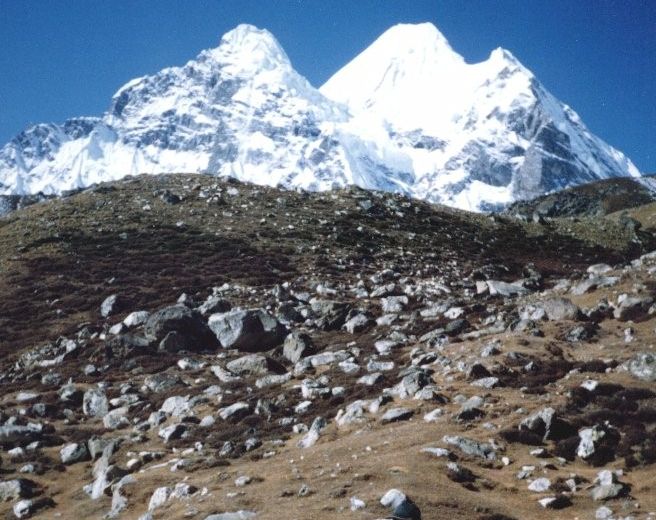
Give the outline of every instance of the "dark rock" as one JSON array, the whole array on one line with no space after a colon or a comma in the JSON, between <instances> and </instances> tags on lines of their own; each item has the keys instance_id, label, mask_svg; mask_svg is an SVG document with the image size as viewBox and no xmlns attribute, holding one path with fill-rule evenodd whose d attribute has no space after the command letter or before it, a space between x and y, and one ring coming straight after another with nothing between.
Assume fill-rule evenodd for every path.
<instances>
[{"instance_id":1,"label":"dark rock","mask_svg":"<svg viewBox=\"0 0 656 520\"><path fill-rule=\"evenodd\" d=\"M636 321L645 318L649 309L654 301L652 297L627 296L618 304L613 313L614 318L620 321L627 321L631 320Z\"/></svg>"},{"instance_id":2,"label":"dark rock","mask_svg":"<svg viewBox=\"0 0 656 520\"><path fill-rule=\"evenodd\" d=\"M151 342L144 337L129 333L115 336L106 341L105 346L107 357L111 359L127 359L138 356L151 354L155 351L151 346Z\"/></svg>"},{"instance_id":3,"label":"dark rock","mask_svg":"<svg viewBox=\"0 0 656 520\"><path fill-rule=\"evenodd\" d=\"M165 348L175 348L179 350L199 351L215 349L218 345L217 339L202 318L200 314L183 305L174 305L160 310L152 314L148 319L144 327L144 332L146 339L158 343L165 339L169 333L175 333L175 340L164 344Z\"/></svg>"},{"instance_id":4,"label":"dark rock","mask_svg":"<svg viewBox=\"0 0 656 520\"><path fill-rule=\"evenodd\" d=\"M519 431L528 431L541 436L543 441L550 440L559 441L570 437L576 434L576 429L566 421L559 418L553 408L548 407L541 410L523 420L519 426Z\"/></svg>"},{"instance_id":5,"label":"dark rock","mask_svg":"<svg viewBox=\"0 0 656 520\"><path fill-rule=\"evenodd\" d=\"M197 310L203 315L206 316L216 313L224 313L230 311L232 308L230 302L223 298L215 295L211 295L204 303L199 306Z\"/></svg>"},{"instance_id":6,"label":"dark rock","mask_svg":"<svg viewBox=\"0 0 656 520\"><path fill-rule=\"evenodd\" d=\"M458 483L470 483L475 481L477 477L472 471L464 467L453 462L448 462L447 467L446 476L451 480Z\"/></svg>"},{"instance_id":7,"label":"dark rock","mask_svg":"<svg viewBox=\"0 0 656 520\"><path fill-rule=\"evenodd\" d=\"M411 499L407 498L399 504L393 509L392 514L392 518L396 520L421 520L421 514L420 509Z\"/></svg>"},{"instance_id":8,"label":"dark rock","mask_svg":"<svg viewBox=\"0 0 656 520\"><path fill-rule=\"evenodd\" d=\"M467 372L467 379L471 380L483 378L491 376L491 374L485 366L480 363L475 363L470 366Z\"/></svg>"},{"instance_id":9,"label":"dark rock","mask_svg":"<svg viewBox=\"0 0 656 520\"><path fill-rule=\"evenodd\" d=\"M582 325L577 326L567 332L565 340L569 342L576 342L589 341L595 337L597 333L599 327L594 323L587 323Z\"/></svg>"},{"instance_id":10,"label":"dark rock","mask_svg":"<svg viewBox=\"0 0 656 520\"><path fill-rule=\"evenodd\" d=\"M316 324L318 328L325 331L336 330L340 329L344 324L351 309L350 304L326 300L314 300L311 304L312 311L317 316L316 320Z\"/></svg>"},{"instance_id":11,"label":"dark rock","mask_svg":"<svg viewBox=\"0 0 656 520\"><path fill-rule=\"evenodd\" d=\"M453 336L459 334L469 328L470 326L469 322L465 318L461 318L450 321L446 324L445 329L445 334Z\"/></svg>"}]
</instances>

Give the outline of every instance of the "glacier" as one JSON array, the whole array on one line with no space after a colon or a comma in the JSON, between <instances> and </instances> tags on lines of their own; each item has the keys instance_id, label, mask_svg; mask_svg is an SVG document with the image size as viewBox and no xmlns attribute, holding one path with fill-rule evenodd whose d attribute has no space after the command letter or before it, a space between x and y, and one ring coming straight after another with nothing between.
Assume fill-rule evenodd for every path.
<instances>
[{"instance_id":1,"label":"glacier","mask_svg":"<svg viewBox=\"0 0 656 520\"><path fill-rule=\"evenodd\" d=\"M393 26L318 89L295 71L288 57L271 32L244 24L225 34L216 48L205 50L188 63L130 81L116 92L102 117L76 117L61 124L37 124L26 129L0 149L0 195L57 194L130 175L182 172L196 172L289 189L326 190L355 185L367 189L391 191L468 210L481 211L500 209L509 203L595 180L621 176L641 177L639 171L626 156L592 134L573 110L556 99L509 51L497 48L481 63L468 64L432 23Z\"/></svg>"}]
</instances>

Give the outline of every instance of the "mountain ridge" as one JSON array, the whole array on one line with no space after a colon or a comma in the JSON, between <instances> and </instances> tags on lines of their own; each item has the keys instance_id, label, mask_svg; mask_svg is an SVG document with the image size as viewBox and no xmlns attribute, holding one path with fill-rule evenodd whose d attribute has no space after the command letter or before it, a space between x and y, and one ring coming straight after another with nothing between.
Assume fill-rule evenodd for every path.
<instances>
[{"instance_id":1,"label":"mountain ridge","mask_svg":"<svg viewBox=\"0 0 656 520\"><path fill-rule=\"evenodd\" d=\"M483 63L467 64L434 25L427 24L402 24L392 27L317 90L294 69L284 50L270 32L243 24L224 35L217 48L205 50L181 67L173 67L129 81L115 93L108 110L101 118L74 118L61 125L34 125L0 149L0 194L53 194L138 173L200 172L285 188L321 191L350 185L395 192L474 211L497 209L516 201L601 178L641 175L628 158L590 133L576 113L553 97L509 51L497 47Z\"/></svg>"}]
</instances>

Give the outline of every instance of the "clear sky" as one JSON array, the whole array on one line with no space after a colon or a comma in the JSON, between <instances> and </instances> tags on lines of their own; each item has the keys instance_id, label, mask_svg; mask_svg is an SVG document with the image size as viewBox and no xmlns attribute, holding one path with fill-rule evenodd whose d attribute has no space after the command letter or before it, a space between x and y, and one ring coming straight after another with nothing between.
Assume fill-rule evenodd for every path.
<instances>
[{"instance_id":1,"label":"clear sky","mask_svg":"<svg viewBox=\"0 0 656 520\"><path fill-rule=\"evenodd\" d=\"M78 115L99 115L108 108L111 95L124 83L137 76L155 72L167 66L183 64L203 49L216 46L221 35L240 23L250 23L270 30L282 44L296 69L317 87L389 27L400 22L433 22L448 39L452 47L470 63L486 59L492 49L499 46L509 49L557 97L574 108L593 132L628 155L643 172L656 173L656 0L210 0L0 0L0 144L5 142L31 122L59 122Z\"/></svg>"}]
</instances>

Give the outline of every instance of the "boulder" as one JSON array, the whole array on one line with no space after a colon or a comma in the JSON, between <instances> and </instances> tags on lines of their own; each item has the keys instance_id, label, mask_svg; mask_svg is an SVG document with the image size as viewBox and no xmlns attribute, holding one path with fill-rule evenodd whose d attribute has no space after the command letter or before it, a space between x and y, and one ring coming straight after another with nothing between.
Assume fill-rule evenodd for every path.
<instances>
[{"instance_id":1,"label":"boulder","mask_svg":"<svg viewBox=\"0 0 656 520\"><path fill-rule=\"evenodd\" d=\"M262 376L266 375L271 371L280 372L280 367L276 362L269 358L258 354L250 354L238 358L231 361L226 364L226 368L231 372L240 376L248 375L255 376Z\"/></svg>"},{"instance_id":2,"label":"boulder","mask_svg":"<svg viewBox=\"0 0 656 520\"><path fill-rule=\"evenodd\" d=\"M283 349L283 356L289 361L293 363L297 362L302 358L312 354L314 351L314 345L309 335L298 331L294 331L285 338Z\"/></svg>"},{"instance_id":3,"label":"boulder","mask_svg":"<svg viewBox=\"0 0 656 520\"><path fill-rule=\"evenodd\" d=\"M517 284L513 284L501 281L493 280L489 280L485 283L487 283L489 294L493 296L499 295L505 297L517 296L527 294L529 293L529 290L522 286Z\"/></svg>"},{"instance_id":4,"label":"boulder","mask_svg":"<svg viewBox=\"0 0 656 520\"><path fill-rule=\"evenodd\" d=\"M7 501L22 498L29 498L35 495L37 484L29 479L20 478L17 479L0 482L0 501Z\"/></svg>"},{"instance_id":5,"label":"boulder","mask_svg":"<svg viewBox=\"0 0 656 520\"><path fill-rule=\"evenodd\" d=\"M109 410L109 404L105 394L100 388L91 388L84 393L83 402L83 413L88 416L93 417L101 417L107 414Z\"/></svg>"},{"instance_id":6,"label":"boulder","mask_svg":"<svg viewBox=\"0 0 656 520\"><path fill-rule=\"evenodd\" d=\"M251 309L249 310L235 310L211 315L208 322L210 328L223 348L235 349L246 352L260 352L269 350L281 344L285 338L287 331L285 327L278 322L276 318L261 309Z\"/></svg>"},{"instance_id":7,"label":"boulder","mask_svg":"<svg viewBox=\"0 0 656 520\"><path fill-rule=\"evenodd\" d=\"M457 448L462 452L468 455L475 456L487 460L496 460L496 452L493 446L490 444L478 441L467 437L446 435L442 438L444 442Z\"/></svg>"},{"instance_id":8,"label":"boulder","mask_svg":"<svg viewBox=\"0 0 656 520\"><path fill-rule=\"evenodd\" d=\"M173 351L183 350L196 351L211 350L218 347L217 339L199 313L183 305L174 305L162 309L152 314L145 323L144 330L145 337L152 342L160 342L160 350Z\"/></svg>"},{"instance_id":9,"label":"boulder","mask_svg":"<svg viewBox=\"0 0 656 520\"><path fill-rule=\"evenodd\" d=\"M580 309L568 299L559 297L555 297L544 300L540 303L540 307L544 310L547 317L550 321L572 320L576 320L580 314Z\"/></svg>"},{"instance_id":10,"label":"boulder","mask_svg":"<svg viewBox=\"0 0 656 520\"><path fill-rule=\"evenodd\" d=\"M344 325L347 316L351 308L350 304L326 300L313 300L311 303L311 308L316 317L316 323L318 328L326 331L339 329Z\"/></svg>"},{"instance_id":11,"label":"boulder","mask_svg":"<svg viewBox=\"0 0 656 520\"><path fill-rule=\"evenodd\" d=\"M620 321L638 320L646 317L649 309L654 300L650 297L632 296L627 296L620 299L613 313L614 318Z\"/></svg>"},{"instance_id":12,"label":"boulder","mask_svg":"<svg viewBox=\"0 0 656 520\"><path fill-rule=\"evenodd\" d=\"M60 453L60 458L62 462L67 465L73 464L79 462L85 461L90 459L90 455L88 450L86 444L70 443L61 448Z\"/></svg>"}]
</instances>

